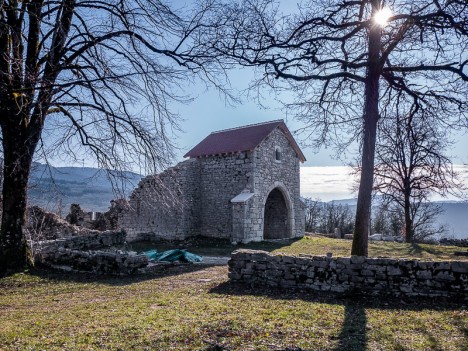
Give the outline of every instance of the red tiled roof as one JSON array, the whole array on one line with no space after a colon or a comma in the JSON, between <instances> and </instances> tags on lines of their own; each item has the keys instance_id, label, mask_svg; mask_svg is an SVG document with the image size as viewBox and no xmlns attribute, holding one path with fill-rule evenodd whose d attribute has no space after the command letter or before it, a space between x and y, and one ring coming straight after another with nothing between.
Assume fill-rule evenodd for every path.
<instances>
[{"instance_id":1,"label":"red tiled roof","mask_svg":"<svg viewBox=\"0 0 468 351\"><path fill-rule=\"evenodd\" d=\"M289 141L300 159L303 163L306 159L286 126L283 120L278 120L269 122L213 132L183 156L190 158L219 154L245 151L252 150L258 146L265 138L277 128L281 129Z\"/></svg>"}]
</instances>

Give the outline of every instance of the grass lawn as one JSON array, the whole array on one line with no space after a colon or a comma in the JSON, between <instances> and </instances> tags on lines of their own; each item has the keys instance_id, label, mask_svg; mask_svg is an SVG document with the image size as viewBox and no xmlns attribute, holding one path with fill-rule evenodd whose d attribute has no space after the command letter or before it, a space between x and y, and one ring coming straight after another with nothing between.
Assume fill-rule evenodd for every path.
<instances>
[{"instance_id":1,"label":"grass lawn","mask_svg":"<svg viewBox=\"0 0 468 351\"><path fill-rule=\"evenodd\" d=\"M153 273L130 277L96 277L78 274L66 274L37 270L0 279L0 350L198 350L211 351L234 350L413 350L468 350L468 322L467 301L416 299L375 299L326 295L310 292L256 288L228 283L226 266L176 265L156 267ZM262 244L270 250L297 253L301 245L312 254L323 254L330 251L339 256L351 243L345 241L317 238L297 240L289 246L274 247L282 244ZM404 256L409 254L398 244L379 243L374 249L371 245L371 255L378 255L399 252ZM411 255L419 257L434 257L437 253L422 246L421 250L414 250ZM451 256L445 248L433 247L445 251L437 257ZM320 246L320 252L314 251L314 246Z\"/></svg>"},{"instance_id":2,"label":"grass lawn","mask_svg":"<svg viewBox=\"0 0 468 351\"><path fill-rule=\"evenodd\" d=\"M253 243L242 245L233 246L226 240L212 239L208 238L194 239L178 243L168 242L153 243L149 242L132 244L134 246L130 248L136 251L141 251L155 248L159 251L176 248L182 248L200 255L211 256L229 256L232 251L241 248L263 250L273 252L297 255L301 254L320 255L324 255L329 252L333 252L333 256L349 256L351 249L351 240L334 239L316 236L307 236L301 239L281 241ZM454 256L455 251L467 251L467 248L456 247L452 246L443 246L424 244L412 244L392 242L369 242L369 256L373 257L382 256L404 258L402 257L432 260L468 260L468 256Z\"/></svg>"}]
</instances>

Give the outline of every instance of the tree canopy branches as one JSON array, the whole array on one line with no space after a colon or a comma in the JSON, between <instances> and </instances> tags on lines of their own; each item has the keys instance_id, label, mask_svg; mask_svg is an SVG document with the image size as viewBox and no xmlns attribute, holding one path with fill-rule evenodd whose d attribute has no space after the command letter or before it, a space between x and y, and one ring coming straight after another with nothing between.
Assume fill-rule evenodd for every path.
<instances>
[{"instance_id":1,"label":"tree canopy branches","mask_svg":"<svg viewBox=\"0 0 468 351\"><path fill-rule=\"evenodd\" d=\"M215 34L214 51L229 55L240 64L248 66L259 66L263 68L255 84L276 89L288 89L295 93L297 100L287 108L296 108L296 113L308 122L312 120L323 125L338 125L342 128L341 120L345 119L352 122L357 115L362 114L363 99L356 97L363 89L368 67L367 42L370 28L377 25L372 20L371 1L304 1L295 15L285 16L280 14L274 1L238 1L230 6L230 11L223 10L224 25ZM379 8L385 6L394 11L386 26L382 28L379 46L378 70L381 77L381 106L391 99L394 91L403 91L412 98L417 106L422 109L450 108L450 119L445 115L440 118L466 124L467 114L466 84L468 80L467 53L468 34L467 3L459 1L417 1L396 0L377 3ZM323 114L328 114L326 119L322 119ZM451 114L456 109L456 115Z\"/></svg>"},{"instance_id":2,"label":"tree canopy branches","mask_svg":"<svg viewBox=\"0 0 468 351\"><path fill-rule=\"evenodd\" d=\"M161 0L95 0L25 1L0 0L0 126L4 160L3 212L0 240L0 273L8 267L21 268L27 261L27 248L23 232L25 222L26 190L33 157L39 151L44 158L71 159L93 158L101 168L118 170L139 169L149 173L167 165L171 158L174 145L171 133L178 128L178 118L169 107L172 102L191 101L185 90L190 83L199 78L229 95L219 56L214 56L199 39L198 31L210 29L207 17L215 4L211 1L200 2L190 8L178 9Z\"/></svg>"},{"instance_id":3,"label":"tree canopy branches","mask_svg":"<svg viewBox=\"0 0 468 351\"><path fill-rule=\"evenodd\" d=\"M168 5L160 1L68 1L3 1L0 10L0 51L4 53L0 59L0 86L2 110L9 106L10 113L1 113L0 124L5 127L17 118L22 120L24 132L36 136L50 114L48 128L65 128L63 135L78 137L79 142L84 140L105 167L115 167L117 159L123 163L129 162L129 156L149 155L145 165L155 165L166 160L171 142L166 135L173 128L178 128L175 116L168 107L171 101L189 101L182 88L190 80L200 77L222 88L223 72L216 58L206 54L194 34L206 24L205 16L211 5L208 1L192 9L177 13ZM137 103L146 107L143 113L133 108ZM125 158L121 157L123 147L127 149ZM65 132L73 125L74 131Z\"/></svg>"},{"instance_id":4,"label":"tree canopy branches","mask_svg":"<svg viewBox=\"0 0 468 351\"><path fill-rule=\"evenodd\" d=\"M399 94L411 101L409 110L402 113L412 115L424 110L437 117L434 122L449 127L467 126L468 116L468 55L468 3L462 1L384 0L368 0L356 1L334 0L325 1L311 0L302 2L294 15L280 15L278 4L271 0L241 0L227 3L217 15L218 30L203 34L211 39L213 54L227 56L238 64L261 68L253 87L285 91L288 100L293 95L295 101L286 103L286 107L310 127L306 134L312 145L329 144L332 139L342 148L354 140L361 141L362 168L352 254L367 255L367 237L369 230L371 197L378 121L394 113L398 108ZM393 14L383 23L377 22L376 16L387 7Z\"/></svg>"}]
</instances>

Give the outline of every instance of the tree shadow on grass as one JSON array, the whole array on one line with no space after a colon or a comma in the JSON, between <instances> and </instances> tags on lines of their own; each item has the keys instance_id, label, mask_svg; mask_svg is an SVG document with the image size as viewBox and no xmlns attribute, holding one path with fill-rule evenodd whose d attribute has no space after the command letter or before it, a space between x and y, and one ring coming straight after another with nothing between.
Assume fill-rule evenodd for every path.
<instances>
[{"instance_id":1,"label":"tree shadow on grass","mask_svg":"<svg viewBox=\"0 0 468 351\"><path fill-rule=\"evenodd\" d=\"M448 256L452 259L453 254L449 253L446 251L435 245L428 245L430 244L421 245L416 243L412 243L411 246L410 253L413 254L421 254L425 252L429 254L433 255L436 257L441 257L443 258Z\"/></svg>"},{"instance_id":2,"label":"tree shadow on grass","mask_svg":"<svg viewBox=\"0 0 468 351\"><path fill-rule=\"evenodd\" d=\"M216 294L240 296L257 296L280 300L299 300L312 303L331 304L344 306L344 314L340 332L336 339L337 343L333 349L334 351L365 350L368 342L366 309L380 309L382 314L387 310L418 311L430 310L435 311L465 311L467 307L467 302L460 299L454 299L438 298L436 302L432 298L416 297L379 297L363 296L356 294L336 294L328 292L319 292L307 290L296 290L249 285L229 282L225 282L211 289L210 293ZM456 326L467 336L468 331L461 313ZM436 347L441 347L437 343L437 339L432 336L429 331L425 332L428 341ZM405 345L401 345L401 350L405 349Z\"/></svg>"},{"instance_id":3,"label":"tree shadow on grass","mask_svg":"<svg viewBox=\"0 0 468 351\"><path fill-rule=\"evenodd\" d=\"M361 350L366 350L367 340L366 330L367 322L365 308L359 304L345 304L344 318L340 333L338 337L338 344L336 348L333 349L336 351Z\"/></svg>"},{"instance_id":4,"label":"tree shadow on grass","mask_svg":"<svg viewBox=\"0 0 468 351\"><path fill-rule=\"evenodd\" d=\"M421 255L423 251L428 251L423 249L419 244L413 243L410 245L409 252L412 256Z\"/></svg>"}]
</instances>

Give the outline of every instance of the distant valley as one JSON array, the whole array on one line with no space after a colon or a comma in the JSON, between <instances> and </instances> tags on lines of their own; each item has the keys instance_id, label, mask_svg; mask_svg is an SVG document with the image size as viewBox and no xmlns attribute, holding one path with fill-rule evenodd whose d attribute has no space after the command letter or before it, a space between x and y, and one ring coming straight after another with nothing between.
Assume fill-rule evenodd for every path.
<instances>
[{"instance_id":1,"label":"distant valley","mask_svg":"<svg viewBox=\"0 0 468 351\"><path fill-rule=\"evenodd\" d=\"M29 193L29 203L33 205L38 205L52 211L66 215L72 203L79 203L84 210L102 212L107 210L110 205L110 201L118 197L129 196L132 190L137 186L141 176L135 173L129 172L124 172L122 177L118 177L113 181L118 183L113 185L109 175L106 171L93 168L83 167L49 167L35 162L31 175Z\"/></svg>"}]
</instances>

